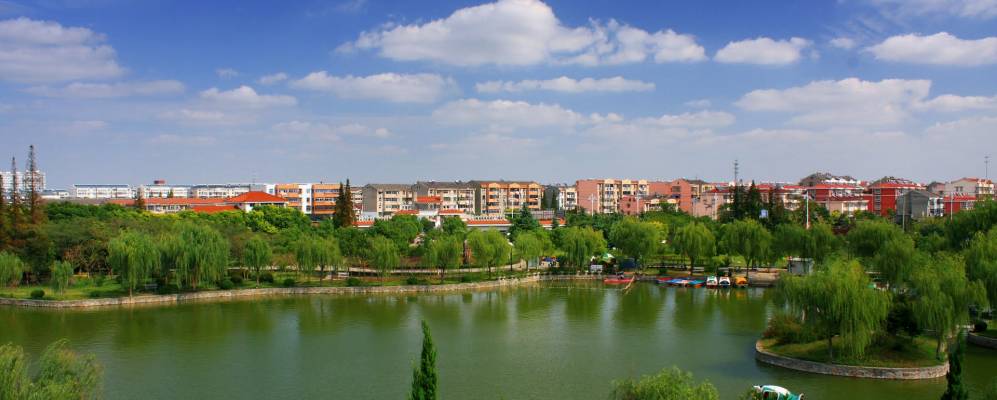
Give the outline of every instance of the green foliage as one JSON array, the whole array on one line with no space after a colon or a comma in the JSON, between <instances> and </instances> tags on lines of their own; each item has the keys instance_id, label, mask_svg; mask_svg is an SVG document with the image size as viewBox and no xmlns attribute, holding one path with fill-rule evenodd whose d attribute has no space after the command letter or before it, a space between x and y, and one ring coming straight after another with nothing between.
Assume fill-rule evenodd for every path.
<instances>
[{"instance_id":1,"label":"green foliage","mask_svg":"<svg viewBox=\"0 0 997 400\"><path fill-rule=\"evenodd\" d=\"M757 266L760 261L770 258L773 236L759 223L755 220L748 219L735 221L725 226L723 232L723 236L721 240L721 247L727 249L729 254L739 255L743 257L749 267Z\"/></svg>"},{"instance_id":2,"label":"green foliage","mask_svg":"<svg viewBox=\"0 0 997 400\"><path fill-rule=\"evenodd\" d=\"M181 285L185 285L197 290L198 285L204 282L215 282L224 275L228 265L229 249L229 242L216 230L207 226L188 224L183 224L175 239L171 240L172 246L169 246L168 266L174 269L177 278Z\"/></svg>"},{"instance_id":3,"label":"green foliage","mask_svg":"<svg viewBox=\"0 0 997 400\"><path fill-rule=\"evenodd\" d=\"M345 185L341 185L341 189L334 207L333 222L336 227L341 228L352 228L354 223L356 220L356 210L353 203L352 190L349 179L347 179Z\"/></svg>"},{"instance_id":4,"label":"green foliage","mask_svg":"<svg viewBox=\"0 0 997 400\"><path fill-rule=\"evenodd\" d=\"M632 258L639 266L650 256L657 253L661 247L662 233L662 227L658 224L651 222L642 222L632 218L625 218L613 226L609 233L609 241L625 255Z\"/></svg>"},{"instance_id":5,"label":"green foliage","mask_svg":"<svg viewBox=\"0 0 997 400\"><path fill-rule=\"evenodd\" d=\"M672 242L674 248L681 254L689 258L691 267L695 267L698 260L712 256L715 252L715 237L711 231L703 224L698 222L693 222L677 229Z\"/></svg>"},{"instance_id":6,"label":"green foliage","mask_svg":"<svg viewBox=\"0 0 997 400\"><path fill-rule=\"evenodd\" d=\"M945 233L951 247L955 249L963 248L968 245L970 241L980 233L985 233L997 226L997 201L989 200L977 202L972 210L961 211L951 216L951 220L945 225Z\"/></svg>"},{"instance_id":7,"label":"green foliage","mask_svg":"<svg viewBox=\"0 0 997 400\"><path fill-rule=\"evenodd\" d=\"M891 287L899 288L904 282L908 280L915 264L915 259L918 255L915 250L914 241L908 236L902 235L889 238L880 248L873 257L871 264L881 275L884 280L890 283Z\"/></svg>"},{"instance_id":8,"label":"green foliage","mask_svg":"<svg viewBox=\"0 0 997 400\"><path fill-rule=\"evenodd\" d=\"M125 231L116 238L111 240L108 246L108 265L121 276L122 284L128 289L130 297L136 287L144 282L156 268L160 268L161 256L157 247L147 234L130 231Z\"/></svg>"},{"instance_id":9,"label":"green foliage","mask_svg":"<svg viewBox=\"0 0 997 400\"><path fill-rule=\"evenodd\" d=\"M368 262L383 276L387 276L392 270L397 269L400 265L401 260L398 248L392 240L382 236L375 236L369 239L369 255Z\"/></svg>"},{"instance_id":10,"label":"green foliage","mask_svg":"<svg viewBox=\"0 0 997 400\"><path fill-rule=\"evenodd\" d=\"M299 271L307 276L314 272L317 267L321 271L320 280L324 278L325 274L325 268L331 266L337 270L341 266L343 257L340 251L339 246L335 238L323 238L316 236L309 235L301 238L295 245L295 257Z\"/></svg>"},{"instance_id":11,"label":"green foliage","mask_svg":"<svg viewBox=\"0 0 997 400\"><path fill-rule=\"evenodd\" d=\"M0 254L0 287L17 285L21 280L26 268L24 263L17 255L3 250Z\"/></svg>"},{"instance_id":12,"label":"green foliage","mask_svg":"<svg viewBox=\"0 0 997 400\"><path fill-rule=\"evenodd\" d=\"M263 238L258 235L253 235L246 243L243 250L243 265L253 270L257 278L257 285L259 285L261 271L266 267L271 266L273 255L270 246Z\"/></svg>"},{"instance_id":13,"label":"green foliage","mask_svg":"<svg viewBox=\"0 0 997 400\"><path fill-rule=\"evenodd\" d=\"M287 277L289 278L285 278L282 282L282 286L285 287L293 287L297 284L294 278Z\"/></svg>"},{"instance_id":14,"label":"green foliage","mask_svg":"<svg viewBox=\"0 0 997 400\"><path fill-rule=\"evenodd\" d=\"M93 355L81 356L68 349L66 340L60 340L55 342L46 349L38 361L37 371L33 376L29 374L28 360L23 350L10 344L0 346L0 399L7 400L52 399L94 399L99 398L102 372Z\"/></svg>"},{"instance_id":15,"label":"green foliage","mask_svg":"<svg viewBox=\"0 0 997 400\"><path fill-rule=\"evenodd\" d=\"M969 320L968 312L970 305L979 304L986 301L982 286L967 280L964 265L952 256L940 256L925 265L918 267L913 274L911 283L915 296L912 307L914 317L920 328L933 331L936 337L936 356L940 356L943 341L956 332L957 327L967 324Z\"/></svg>"},{"instance_id":16,"label":"green foliage","mask_svg":"<svg viewBox=\"0 0 997 400\"><path fill-rule=\"evenodd\" d=\"M473 264L478 267L487 268L490 275L492 267L499 265L504 261L508 259L510 248L508 241L504 235L500 232L495 230L474 230L469 234L467 239L472 255Z\"/></svg>"},{"instance_id":17,"label":"green foliage","mask_svg":"<svg viewBox=\"0 0 997 400\"><path fill-rule=\"evenodd\" d=\"M773 253L779 256L796 257L802 257L805 252L806 243L808 235L808 231L804 227L794 224L780 224L775 227L772 233L773 241L772 249Z\"/></svg>"},{"instance_id":18,"label":"green foliage","mask_svg":"<svg viewBox=\"0 0 997 400\"><path fill-rule=\"evenodd\" d=\"M971 280L979 282L985 287L985 291L991 307L997 307L997 257L993 256L997 253L997 228L993 228L987 233L977 233L970 242L964 253L967 277Z\"/></svg>"},{"instance_id":19,"label":"green foliage","mask_svg":"<svg viewBox=\"0 0 997 400\"><path fill-rule=\"evenodd\" d=\"M543 255L544 249L543 241L539 233L535 232L522 232L514 238L514 245L518 254L525 259L527 263L527 267L537 266L539 258Z\"/></svg>"},{"instance_id":20,"label":"green foliage","mask_svg":"<svg viewBox=\"0 0 997 400\"><path fill-rule=\"evenodd\" d=\"M437 390L438 376L436 369L436 359L437 353L433 342L428 324L423 319L422 324L423 340L421 354L419 364L413 368L413 380L409 400L435 400L438 396Z\"/></svg>"},{"instance_id":21,"label":"green foliage","mask_svg":"<svg viewBox=\"0 0 997 400\"><path fill-rule=\"evenodd\" d=\"M654 375L645 375L638 380L630 379L613 382L614 388L610 398L618 400L719 400L719 394L716 388L707 381L697 384L691 373L684 372L675 367L670 369L665 369Z\"/></svg>"},{"instance_id":22,"label":"green foliage","mask_svg":"<svg viewBox=\"0 0 997 400\"><path fill-rule=\"evenodd\" d=\"M454 216L449 217L443 217L441 223L441 229L446 235L458 237L462 240L466 237L468 228L465 222L461 218Z\"/></svg>"},{"instance_id":23,"label":"green foliage","mask_svg":"<svg viewBox=\"0 0 997 400\"><path fill-rule=\"evenodd\" d=\"M30 292L30 298L33 299L43 299L45 295L45 291L41 289L35 289Z\"/></svg>"},{"instance_id":24,"label":"green foliage","mask_svg":"<svg viewBox=\"0 0 997 400\"><path fill-rule=\"evenodd\" d=\"M949 370L946 375L947 387L940 400L969 400L969 395L968 388L963 384L962 379L963 365L965 349L965 338L964 334L959 334L956 345L949 353Z\"/></svg>"},{"instance_id":25,"label":"green foliage","mask_svg":"<svg viewBox=\"0 0 997 400\"><path fill-rule=\"evenodd\" d=\"M281 230L291 229L306 230L310 228L311 222L307 215L295 208L289 207L281 207L266 205L254 207L253 210L246 214L246 219L247 223L252 230L259 232L274 233Z\"/></svg>"},{"instance_id":26,"label":"green foliage","mask_svg":"<svg viewBox=\"0 0 997 400\"><path fill-rule=\"evenodd\" d=\"M991 382L984 390L982 400L997 400L997 377L994 377Z\"/></svg>"},{"instance_id":27,"label":"green foliage","mask_svg":"<svg viewBox=\"0 0 997 400\"><path fill-rule=\"evenodd\" d=\"M417 217L412 215L395 215L389 220L377 220L369 230L369 235L381 236L390 239L395 245L398 251L402 252L407 251L412 242L422 231L422 226Z\"/></svg>"},{"instance_id":28,"label":"green foliage","mask_svg":"<svg viewBox=\"0 0 997 400\"><path fill-rule=\"evenodd\" d=\"M573 227L561 228L561 249L565 254L566 265L577 268L584 268L588 266L590 261L593 256L597 255L601 256L606 250L607 244L601 233L589 227Z\"/></svg>"},{"instance_id":29,"label":"green foliage","mask_svg":"<svg viewBox=\"0 0 997 400\"><path fill-rule=\"evenodd\" d=\"M270 272L264 272L257 277L258 281L264 282L272 284L276 281L275 280L274 275Z\"/></svg>"},{"instance_id":30,"label":"green foliage","mask_svg":"<svg viewBox=\"0 0 997 400\"><path fill-rule=\"evenodd\" d=\"M235 283L230 279L229 278L225 278L218 283L218 287L222 290L230 290L234 288L235 287Z\"/></svg>"},{"instance_id":31,"label":"green foliage","mask_svg":"<svg viewBox=\"0 0 997 400\"><path fill-rule=\"evenodd\" d=\"M852 252L859 257L870 258L874 257L884 245L892 239L903 237L904 233L896 224L886 221L878 220L865 220L856 222L856 226L849 231L846 238L849 246Z\"/></svg>"},{"instance_id":32,"label":"green foliage","mask_svg":"<svg viewBox=\"0 0 997 400\"><path fill-rule=\"evenodd\" d=\"M53 264L52 269L51 283L53 290L57 293L63 293L66 288L70 285L74 272L74 268L71 263L64 261L57 261Z\"/></svg>"},{"instance_id":33,"label":"green foliage","mask_svg":"<svg viewBox=\"0 0 997 400\"><path fill-rule=\"evenodd\" d=\"M830 226L824 223L817 223L812 225L805 238L803 250L803 256L814 260L818 264L822 263L828 256L836 251L840 244L839 240L834 234Z\"/></svg>"},{"instance_id":34,"label":"green foliage","mask_svg":"<svg viewBox=\"0 0 997 400\"><path fill-rule=\"evenodd\" d=\"M445 276L445 270L460 267L463 256L463 240L455 236L441 236L429 241L427 245L427 250L424 259L429 266L440 269L440 278L442 283Z\"/></svg>"},{"instance_id":35,"label":"green foliage","mask_svg":"<svg viewBox=\"0 0 997 400\"><path fill-rule=\"evenodd\" d=\"M509 234L511 238L515 239L520 233L537 231L541 229L541 225L533 216L526 204L524 202L523 206L517 215L512 219Z\"/></svg>"},{"instance_id":36,"label":"green foliage","mask_svg":"<svg viewBox=\"0 0 997 400\"><path fill-rule=\"evenodd\" d=\"M826 268L804 277L784 276L778 284L778 295L802 321L821 333L828 342L829 358L834 359L832 341L834 335L839 335L842 346L847 356L861 358L865 350L872 342L875 332L883 326L889 311L890 301L889 294L870 287L871 282L857 262L838 261L832 263Z\"/></svg>"},{"instance_id":37,"label":"green foliage","mask_svg":"<svg viewBox=\"0 0 997 400\"><path fill-rule=\"evenodd\" d=\"M363 281L360 279L356 277L348 277L346 281L346 286L351 287L356 287L363 286Z\"/></svg>"}]
</instances>

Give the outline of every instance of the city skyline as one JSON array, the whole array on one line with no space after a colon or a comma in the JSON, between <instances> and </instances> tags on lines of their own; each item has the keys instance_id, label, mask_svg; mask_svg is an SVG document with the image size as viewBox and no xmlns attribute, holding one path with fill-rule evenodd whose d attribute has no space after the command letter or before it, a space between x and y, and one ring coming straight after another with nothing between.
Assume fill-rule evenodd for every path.
<instances>
[{"instance_id":1,"label":"city skyline","mask_svg":"<svg viewBox=\"0 0 997 400\"><path fill-rule=\"evenodd\" d=\"M988 175L984 163L997 141L997 31L997 4L952 0L868 0L755 4L716 2L666 4L639 2L591 2L584 7L565 1L513 0L418 4L356 0L330 4L311 2L278 5L252 2L216 2L200 5L196 13L183 4L56 0L34 3L0 1L0 133L6 150L0 156L24 158L28 144L36 144L49 187L65 188L77 183L148 183L157 178L178 183L243 182L316 182L351 178L355 183L499 179L570 183L576 179L623 176L657 179L694 178L731 181L733 160L740 159L742 176L758 180L790 182L816 170L871 179L893 175L924 182Z\"/></svg>"}]
</instances>

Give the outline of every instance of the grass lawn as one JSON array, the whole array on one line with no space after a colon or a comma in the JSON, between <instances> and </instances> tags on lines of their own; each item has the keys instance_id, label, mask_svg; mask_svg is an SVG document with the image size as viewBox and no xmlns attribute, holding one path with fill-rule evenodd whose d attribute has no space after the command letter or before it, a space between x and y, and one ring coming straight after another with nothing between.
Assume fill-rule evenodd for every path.
<instances>
[{"instance_id":1,"label":"grass lawn","mask_svg":"<svg viewBox=\"0 0 997 400\"><path fill-rule=\"evenodd\" d=\"M23 285L11 288L0 288L0 298L30 299L31 291L42 289L45 293L44 300L71 300L122 297L128 296L127 290L111 278L100 280L79 276L73 279L72 284L61 293L56 293L52 287L47 285ZM260 282L259 288L285 287L282 283L287 279L295 279L295 287L347 287L346 279L324 279L320 281L317 276L305 277L295 272L287 272L273 271L274 283ZM363 286L401 286L410 284L407 276L394 275L389 277L360 277ZM440 285L439 275L420 275L414 283L420 285ZM241 284L236 285L234 289L251 289L257 287L256 280L250 272ZM489 280L486 273L468 273L464 282L476 282ZM448 274L442 284L451 284L462 283L461 277ZM523 276L525 273L512 273L496 271L492 277L509 276ZM207 291L220 290L214 283L201 286L197 291ZM134 295L149 295L158 293L139 290Z\"/></svg>"},{"instance_id":2,"label":"grass lawn","mask_svg":"<svg viewBox=\"0 0 997 400\"><path fill-rule=\"evenodd\" d=\"M837 343L835 343L835 359L829 363L826 341L817 341L808 343L775 345L775 339L763 339L762 344L765 349L773 353L788 357L818 362L857 366L905 368L934 366L944 363L935 357L935 342L932 338L918 337L911 343L905 341L895 345L874 344L867 348L865 357L861 359L848 358L840 356L841 351Z\"/></svg>"}]
</instances>

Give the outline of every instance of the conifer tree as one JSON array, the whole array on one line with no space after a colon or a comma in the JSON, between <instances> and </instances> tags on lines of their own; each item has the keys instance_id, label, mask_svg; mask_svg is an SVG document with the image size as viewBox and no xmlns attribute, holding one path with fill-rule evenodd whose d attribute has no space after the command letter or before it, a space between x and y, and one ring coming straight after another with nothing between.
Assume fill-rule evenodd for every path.
<instances>
[{"instance_id":1,"label":"conifer tree","mask_svg":"<svg viewBox=\"0 0 997 400\"><path fill-rule=\"evenodd\" d=\"M333 222L336 227L352 227L357 218L353 204L351 188L349 179L347 179L346 184L341 186L339 196L335 204L334 209Z\"/></svg>"},{"instance_id":2,"label":"conifer tree","mask_svg":"<svg viewBox=\"0 0 997 400\"><path fill-rule=\"evenodd\" d=\"M136 190L136 196L135 200L133 204L134 208L140 211L144 211L146 208L146 202L142 192L143 192L141 187Z\"/></svg>"},{"instance_id":3,"label":"conifer tree","mask_svg":"<svg viewBox=\"0 0 997 400\"><path fill-rule=\"evenodd\" d=\"M12 157L11 164L11 181L10 200L8 210L10 225L11 235L17 235L21 228L21 209L19 187L17 177L17 170L16 157Z\"/></svg>"},{"instance_id":4,"label":"conifer tree","mask_svg":"<svg viewBox=\"0 0 997 400\"><path fill-rule=\"evenodd\" d=\"M946 376L947 388L941 399L944 400L968 400L969 396L967 387L963 385L962 378L962 365L965 349L965 338L964 334L959 334L955 348L949 353L949 370Z\"/></svg>"},{"instance_id":5,"label":"conifer tree","mask_svg":"<svg viewBox=\"0 0 997 400\"><path fill-rule=\"evenodd\" d=\"M436 352L428 325L425 321L422 321L422 330L424 335L421 355L419 365L414 367L412 389L409 398L411 400L434 400L438 398L437 389L438 378L436 368Z\"/></svg>"},{"instance_id":6,"label":"conifer tree","mask_svg":"<svg viewBox=\"0 0 997 400\"><path fill-rule=\"evenodd\" d=\"M27 205L32 224L37 225L42 223L44 219L43 207L41 201L41 197L38 179L38 169L36 159L36 154L34 145L30 145L27 166L25 173L25 182L27 193Z\"/></svg>"}]
</instances>

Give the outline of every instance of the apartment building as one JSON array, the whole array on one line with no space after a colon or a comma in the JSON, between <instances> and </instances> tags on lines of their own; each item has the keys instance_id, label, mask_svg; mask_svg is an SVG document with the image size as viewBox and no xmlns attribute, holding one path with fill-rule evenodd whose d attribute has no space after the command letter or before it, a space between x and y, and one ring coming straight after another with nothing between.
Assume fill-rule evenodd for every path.
<instances>
[{"instance_id":1,"label":"apartment building","mask_svg":"<svg viewBox=\"0 0 997 400\"><path fill-rule=\"evenodd\" d=\"M225 198L182 198L178 197L168 198L150 198L144 200L146 211L159 214L169 214L187 211L210 213L241 210L247 212L256 207L266 205L270 206L283 207L287 206L287 200L264 192L257 192L251 191L236 196ZM135 199L112 199L108 203L131 207L135 205Z\"/></svg>"},{"instance_id":2,"label":"apartment building","mask_svg":"<svg viewBox=\"0 0 997 400\"><path fill-rule=\"evenodd\" d=\"M2 177L2 189L3 193L9 193L12 189L16 180L18 188L21 193L27 193L32 176L25 171L17 171L16 174L10 171L0 171L0 177ZM36 190L40 193L46 189L46 176L44 172L36 170L32 177L35 179Z\"/></svg>"},{"instance_id":3,"label":"apartment building","mask_svg":"<svg viewBox=\"0 0 997 400\"><path fill-rule=\"evenodd\" d=\"M575 186L563 185L558 185L556 188L556 203L559 210L571 211L576 209L578 206L578 194Z\"/></svg>"},{"instance_id":4,"label":"apartment building","mask_svg":"<svg viewBox=\"0 0 997 400\"><path fill-rule=\"evenodd\" d=\"M825 172L816 172L801 179L799 183L800 186L809 187L820 185L838 185L861 186L862 182L854 177L847 175L837 175Z\"/></svg>"},{"instance_id":5,"label":"apartment building","mask_svg":"<svg viewBox=\"0 0 997 400\"><path fill-rule=\"evenodd\" d=\"M191 197L191 185L170 185L164 180L154 180L152 185L140 185L137 190L145 198L175 198L179 197L182 198Z\"/></svg>"},{"instance_id":6,"label":"apartment building","mask_svg":"<svg viewBox=\"0 0 997 400\"><path fill-rule=\"evenodd\" d=\"M295 208L306 214L317 217L334 215L337 202L344 185L337 183L277 183L273 187L271 194L284 198L288 201L287 207ZM351 188L351 194L355 210L360 211L362 207L362 188Z\"/></svg>"},{"instance_id":7,"label":"apartment building","mask_svg":"<svg viewBox=\"0 0 997 400\"><path fill-rule=\"evenodd\" d=\"M189 197L200 198L226 198L233 197L252 191L253 189L251 184L204 184L200 185L195 185L191 187Z\"/></svg>"},{"instance_id":8,"label":"apartment building","mask_svg":"<svg viewBox=\"0 0 997 400\"><path fill-rule=\"evenodd\" d=\"M368 184L362 187L362 212L371 214L377 216L390 216L400 211L407 210L415 210L414 202L415 196L411 185L403 184Z\"/></svg>"},{"instance_id":9,"label":"apartment building","mask_svg":"<svg viewBox=\"0 0 997 400\"><path fill-rule=\"evenodd\" d=\"M476 187L476 206L475 210L477 214L494 215L499 215L517 212L525 205L530 211L540 211L543 186L533 181L500 181L471 181Z\"/></svg>"},{"instance_id":10,"label":"apartment building","mask_svg":"<svg viewBox=\"0 0 997 400\"><path fill-rule=\"evenodd\" d=\"M577 207L589 213L602 213L606 214L620 212L620 202L626 196L645 198L655 194L662 195L669 195L671 190L671 183L667 182L627 179L588 179L576 181Z\"/></svg>"},{"instance_id":11,"label":"apartment building","mask_svg":"<svg viewBox=\"0 0 997 400\"><path fill-rule=\"evenodd\" d=\"M868 211L883 216L887 216L898 211L897 200L902 197L907 193L916 190L923 190L925 187L906 179L888 176L871 183L866 189L865 197L868 202Z\"/></svg>"},{"instance_id":12,"label":"apartment building","mask_svg":"<svg viewBox=\"0 0 997 400\"><path fill-rule=\"evenodd\" d=\"M70 195L74 198L83 199L129 199L135 197L134 192L130 186L126 184L75 184Z\"/></svg>"},{"instance_id":13,"label":"apartment building","mask_svg":"<svg viewBox=\"0 0 997 400\"><path fill-rule=\"evenodd\" d=\"M912 220L917 220L930 217L941 217L944 213L943 196L926 190L909 190L896 199L896 219L900 222Z\"/></svg>"},{"instance_id":14,"label":"apartment building","mask_svg":"<svg viewBox=\"0 0 997 400\"><path fill-rule=\"evenodd\" d=\"M992 199L994 194L994 183L989 179L970 177L967 177L949 182L945 184L943 190L937 194L943 195L958 196L973 196L980 200L987 199Z\"/></svg>"},{"instance_id":15,"label":"apartment building","mask_svg":"<svg viewBox=\"0 0 997 400\"><path fill-rule=\"evenodd\" d=\"M419 181L411 188L416 198L417 206L423 209L458 210L464 213L470 214L475 212L475 207L477 196L477 190L478 186L473 183L457 181L451 182Z\"/></svg>"}]
</instances>

